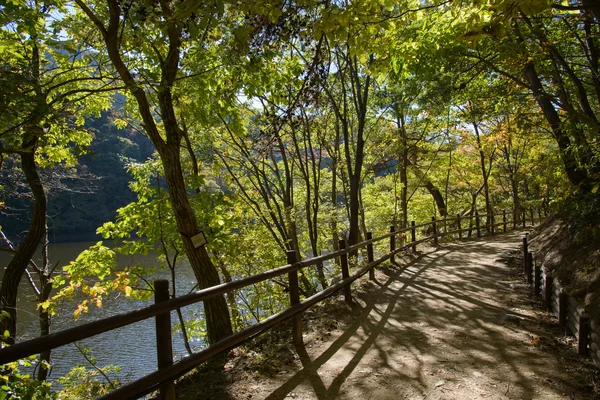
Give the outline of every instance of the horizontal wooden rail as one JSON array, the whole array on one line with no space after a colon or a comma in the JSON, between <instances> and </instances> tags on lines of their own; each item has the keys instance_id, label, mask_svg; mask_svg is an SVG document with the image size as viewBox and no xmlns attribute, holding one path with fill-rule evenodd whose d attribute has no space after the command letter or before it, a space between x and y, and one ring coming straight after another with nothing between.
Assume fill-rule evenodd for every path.
<instances>
[{"instance_id":1,"label":"horizontal wooden rail","mask_svg":"<svg viewBox=\"0 0 600 400\"><path fill-rule=\"evenodd\" d=\"M411 248L415 250L417 245L430 241L437 243L437 239L459 233L474 230L472 226L455 230L443 232L436 231L434 224L446 224L453 221L470 220L476 218L476 214L451 218L437 221L433 220L417 225L412 222L410 227L396 230L392 227L391 231L385 234L333 252L309 259L296 262L251 276L197 291L193 293L157 303L141 309L88 323L0 349L0 364L4 364L103 333L150 318L159 316L174 310L239 289L287 274L294 273L304 268L322 263L329 260L349 254L387 238L391 240L400 234L410 231L412 240L399 247L392 246L391 251L374 261L368 263L346 278L314 295L270 317L216 343L178 362L162 368L126 385L103 397L103 399L123 399L136 398L156 390L162 384L173 380L195 367L200 363L224 351L238 346L285 320L299 314L316 303L332 295L343 288L348 288L350 284L383 262L394 257L397 253ZM435 234L415 240L414 233L416 229L433 226ZM488 215L479 215L480 219Z\"/></svg>"},{"instance_id":2,"label":"horizontal wooden rail","mask_svg":"<svg viewBox=\"0 0 600 400\"><path fill-rule=\"evenodd\" d=\"M81 340L150 318L180 308L221 295L227 292L239 289L271 279L301 269L306 268L357 250L366 245L383 240L396 234L410 230L409 228L388 233L373 239L367 240L347 248L313 258L300 261L292 265L287 265L247 277L207 288L160 303L130 312L117 315L64 330L16 344L0 350L0 364L5 364L43 351L52 349Z\"/></svg>"},{"instance_id":3,"label":"horizontal wooden rail","mask_svg":"<svg viewBox=\"0 0 600 400\"><path fill-rule=\"evenodd\" d=\"M157 390L162 383L175 379L203 362L224 351L234 348L266 331L270 328L302 312L347 286L365 274L371 269L390 258L393 254L387 254L379 259L364 266L347 278L302 301L298 304L290 307L259 322L200 351L164 369L156 371L142 378L123 386L99 399L104 400L112 400L129 399L135 397L139 397Z\"/></svg>"},{"instance_id":4,"label":"horizontal wooden rail","mask_svg":"<svg viewBox=\"0 0 600 400\"><path fill-rule=\"evenodd\" d=\"M429 225L432 225L432 221L427 221L429 222L422 223L414 226L415 229L421 228Z\"/></svg>"}]
</instances>

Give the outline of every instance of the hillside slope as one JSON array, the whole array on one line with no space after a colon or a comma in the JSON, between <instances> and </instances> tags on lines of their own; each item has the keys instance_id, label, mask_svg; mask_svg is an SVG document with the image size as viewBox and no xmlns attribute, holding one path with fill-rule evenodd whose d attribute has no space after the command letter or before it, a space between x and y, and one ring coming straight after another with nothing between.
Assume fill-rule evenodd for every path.
<instances>
[{"instance_id":1,"label":"hillside slope","mask_svg":"<svg viewBox=\"0 0 600 400\"><path fill-rule=\"evenodd\" d=\"M593 199L578 204L576 210L572 205L568 205L560 212L549 217L531 233L530 245L535 253L536 261L550 270L566 289L568 293L582 300L588 313L596 320L600 320L600 229L598 200ZM587 205L584 210L583 204Z\"/></svg>"}]
</instances>

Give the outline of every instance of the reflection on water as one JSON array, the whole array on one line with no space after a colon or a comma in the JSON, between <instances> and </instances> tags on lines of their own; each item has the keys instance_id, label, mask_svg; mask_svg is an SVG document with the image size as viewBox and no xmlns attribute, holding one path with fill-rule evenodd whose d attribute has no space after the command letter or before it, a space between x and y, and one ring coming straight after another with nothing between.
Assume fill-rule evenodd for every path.
<instances>
[{"instance_id":1,"label":"reflection on water","mask_svg":"<svg viewBox=\"0 0 600 400\"><path fill-rule=\"evenodd\" d=\"M132 380L156 370L156 361L154 319L148 319L129 326L114 330L83 341L79 343L89 348L99 367L112 364L121 366L120 379ZM95 320L134 310L152 304L152 300L146 301L133 300L121 295L116 295L104 300L101 310L91 305L87 314L83 314L76 322L73 318L75 302L59 304L56 315L52 317L52 331L54 332ZM20 287L18 306L18 341L30 339L39 335L35 298L26 278L22 278ZM52 351L53 368L50 379L55 380L69 371L72 366L81 365L92 368L74 345L67 345ZM79 253L96 242L50 244L50 258L53 265L58 261L63 265L76 258ZM187 294L194 286L196 281L189 264L179 263L177 267L177 295ZM139 263L148 266L157 265L154 253L144 256L119 256L118 262L119 268ZM180 332L173 335L173 341L175 360L187 355ZM195 304L183 309L184 316L190 316L192 312L197 316L202 304ZM158 270L149 280L164 278L169 280L170 274L168 270L162 271ZM10 254L0 252L0 266L3 270L10 260ZM179 322L174 311L171 316L173 323ZM193 347L199 347L203 344L197 341L192 343ZM113 245L109 242L105 242L109 246Z\"/></svg>"}]
</instances>

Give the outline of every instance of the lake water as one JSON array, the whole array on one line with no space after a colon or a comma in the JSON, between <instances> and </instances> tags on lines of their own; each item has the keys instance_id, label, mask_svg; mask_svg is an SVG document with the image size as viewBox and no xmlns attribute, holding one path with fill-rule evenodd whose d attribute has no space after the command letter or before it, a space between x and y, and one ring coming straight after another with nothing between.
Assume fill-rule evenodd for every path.
<instances>
[{"instance_id":1,"label":"lake water","mask_svg":"<svg viewBox=\"0 0 600 400\"><path fill-rule=\"evenodd\" d=\"M79 343L89 348L99 367L112 364L121 366L120 380L133 380L156 370L156 359L154 319L149 319L90 338ZM83 314L76 322L73 317L75 302L64 303L59 305L57 314L52 317L51 331L55 332L94 320L141 308L152 304L153 300L145 301L132 300L122 295L105 299L102 308L98 310L94 305L89 305L89 313ZM18 342L40 335L34 294L25 276L21 281L18 305ZM69 371L73 366L80 365L92 368L74 345L68 345L52 350L53 369L50 376L50 380L55 380ZM61 266L76 258L79 253L96 242L50 244L50 258L52 265L59 260ZM190 264L179 262L177 266L177 295L187 294L197 284ZM119 256L118 263L119 267L140 263L147 266L157 265L155 254L144 256ZM180 332L173 334L174 355L176 360L187 355ZM184 308L184 316L201 315L201 303ZM0 252L0 265L2 272L12 257L7 253ZM158 271L151 279L171 278L168 269L164 271ZM203 345L200 341L192 342L192 346L197 349ZM179 322L174 311L171 316L173 323ZM104 241L110 247L112 243Z\"/></svg>"}]
</instances>

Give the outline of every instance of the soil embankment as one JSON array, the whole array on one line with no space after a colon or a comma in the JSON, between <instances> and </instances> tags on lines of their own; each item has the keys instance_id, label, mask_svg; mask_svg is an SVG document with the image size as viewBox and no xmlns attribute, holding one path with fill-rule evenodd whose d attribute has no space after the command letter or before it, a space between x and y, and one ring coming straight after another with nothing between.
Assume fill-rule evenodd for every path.
<instances>
[{"instance_id":1,"label":"soil embankment","mask_svg":"<svg viewBox=\"0 0 600 400\"><path fill-rule=\"evenodd\" d=\"M600 322L600 233L597 227L592 223L587 224L585 220L568 223L555 216L551 216L533 231L529 242L530 248L534 251L537 263L542 265L552 273L571 296L578 298L593 319Z\"/></svg>"}]
</instances>

